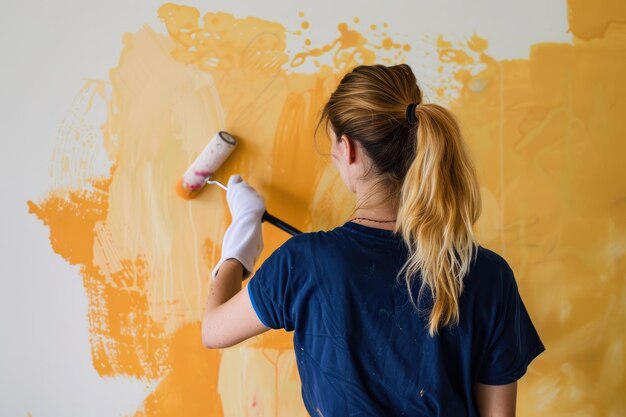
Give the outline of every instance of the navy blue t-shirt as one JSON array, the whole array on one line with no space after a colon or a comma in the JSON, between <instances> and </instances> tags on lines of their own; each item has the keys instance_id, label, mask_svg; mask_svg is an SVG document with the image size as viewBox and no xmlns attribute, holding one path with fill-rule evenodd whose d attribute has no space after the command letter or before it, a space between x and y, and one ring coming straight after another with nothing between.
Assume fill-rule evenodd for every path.
<instances>
[{"instance_id":1,"label":"navy blue t-shirt","mask_svg":"<svg viewBox=\"0 0 626 417\"><path fill-rule=\"evenodd\" d=\"M465 281L464 291L460 298L460 324L453 327L440 327L438 336L429 337L427 327L427 309L420 314L410 303L404 279L395 279L407 256L407 251L401 238L391 231L348 222L334 229L293 236L267 258L247 285L253 307L259 318L267 327L294 331L293 343L302 385L303 402L308 412L314 417L359 416L478 416L471 389L474 382L496 385L514 382L524 375L530 362L545 349L522 302L512 270L502 256L480 246ZM422 299L426 306L432 299L426 290ZM416 281L413 294L416 300L419 285Z\"/></svg>"}]
</instances>

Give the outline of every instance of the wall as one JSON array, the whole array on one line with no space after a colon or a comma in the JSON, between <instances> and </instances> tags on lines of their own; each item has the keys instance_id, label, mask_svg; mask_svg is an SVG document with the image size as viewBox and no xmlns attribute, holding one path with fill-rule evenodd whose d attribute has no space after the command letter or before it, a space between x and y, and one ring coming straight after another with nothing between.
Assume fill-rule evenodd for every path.
<instances>
[{"instance_id":1,"label":"wall","mask_svg":"<svg viewBox=\"0 0 626 417\"><path fill-rule=\"evenodd\" d=\"M2 229L3 281L1 321L3 330L0 410L3 415L186 415L304 415L290 334L273 330L230 349L210 351L200 346L200 320L206 293L206 276L219 257L221 240L229 219L223 190L209 185L194 201L184 201L173 193L176 181L216 131L224 128L240 138L240 145L215 177L221 181L238 172L265 196L269 211L306 231L332 228L346 220L353 202L325 154L325 140L312 141L318 110L346 70L357 63L410 63L429 100L447 105L458 115L478 166L484 209L476 228L481 244L505 256L515 272L523 299L548 350L533 363L519 385L518 412L520 416L624 416L624 325L626 224L623 175L626 47L626 7L614 0L600 9L575 1L508 4L483 1L469 8L462 2L385 2L386 10L357 2L288 4L273 2L173 4L112 2L88 5L76 2L32 5L12 4L2 16L3 45L9 56L2 71L4 128ZM265 249L259 263L289 236L264 224Z\"/></svg>"}]
</instances>

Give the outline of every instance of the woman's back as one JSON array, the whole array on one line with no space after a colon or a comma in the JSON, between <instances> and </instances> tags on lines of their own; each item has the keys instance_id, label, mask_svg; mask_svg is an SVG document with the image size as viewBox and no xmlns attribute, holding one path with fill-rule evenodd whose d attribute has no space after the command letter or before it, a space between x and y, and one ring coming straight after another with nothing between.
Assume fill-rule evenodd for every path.
<instances>
[{"instance_id":1,"label":"woman's back","mask_svg":"<svg viewBox=\"0 0 626 417\"><path fill-rule=\"evenodd\" d=\"M478 416L471 388L475 382L493 385L506 384L517 380L525 373L527 365L544 349L520 298L512 271L504 259L490 250L479 247L469 273L464 280L464 290L459 300L460 318L458 326L445 326L432 338L428 333L428 312L432 304L430 294L425 292L419 304L421 314L410 304L405 281L396 277L407 257L407 250L401 238L389 230L349 222L332 230L303 234L291 238L267 259L249 282L248 289L254 310L267 327L294 330L294 346L305 405L312 416L376 416L387 415ZM413 295L416 300L420 280L414 280Z\"/></svg>"}]
</instances>

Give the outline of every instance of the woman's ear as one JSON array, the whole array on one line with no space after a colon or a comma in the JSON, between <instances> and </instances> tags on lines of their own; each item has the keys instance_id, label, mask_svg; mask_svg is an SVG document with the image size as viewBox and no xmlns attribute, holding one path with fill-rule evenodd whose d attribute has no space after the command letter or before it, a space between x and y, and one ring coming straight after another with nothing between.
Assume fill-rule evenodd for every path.
<instances>
[{"instance_id":1,"label":"woman's ear","mask_svg":"<svg viewBox=\"0 0 626 417\"><path fill-rule=\"evenodd\" d=\"M355 144L347 135L343 134L341 137L341 144L342 150L346 156L349 164L354 163L356 158L356 149Z\"/></svg>"}]
</instances>

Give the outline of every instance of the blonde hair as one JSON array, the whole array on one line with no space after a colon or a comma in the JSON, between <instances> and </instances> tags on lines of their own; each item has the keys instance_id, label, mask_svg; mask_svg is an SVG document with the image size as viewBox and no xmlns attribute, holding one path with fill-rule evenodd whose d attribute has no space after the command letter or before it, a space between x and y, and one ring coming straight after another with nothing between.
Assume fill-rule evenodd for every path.
<instances>
[{"instance_id":1,"label":"blonde hair","mask_svg":"<svg viewBox=\"0 0 626 417\"><path fill-rule=\"evenodd\" d=\"M443 106L422 102L422 93L409 66L404 64L388 67L383 65L359 66L345 75L323 109L317 127L324 123L327 130L332 129L339 140L345 134L349 140L358 142L372 163L364 177L372 172L376 180L372 189L380 187L389 193L389 200L398 214L394 233L401 236L409 251L409 255L397 278L403 274L412 306L419 310L413 298L411 288L419 272L421 283L418 296L419 302L425 290L429 289L433 302L428 319L429 336L436 334L440 326L454 325L459 323L459 298L463 291L465 277L478 247L473 231L473 225L480 216L481 200L476 172L456 119L452 113ZM410 103L419 103L415 108L416 124L408 122L406 111Z\"/></svg>"}]
</instances>

